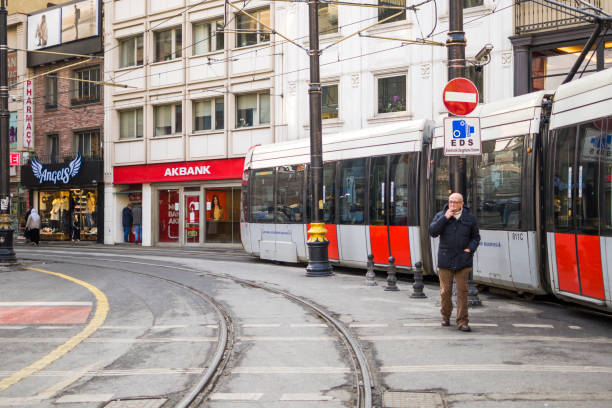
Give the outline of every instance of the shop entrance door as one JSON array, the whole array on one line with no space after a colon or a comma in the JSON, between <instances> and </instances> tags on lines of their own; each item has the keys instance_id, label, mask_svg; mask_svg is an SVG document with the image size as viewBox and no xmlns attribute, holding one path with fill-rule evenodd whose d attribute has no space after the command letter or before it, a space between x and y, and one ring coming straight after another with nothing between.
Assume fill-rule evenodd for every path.
<instances>
[{"instance_id":1,"label":"shop entrance door","mask_svg":"<svg viewBox=\"0 0 612 408\"><path fill-rule=\"evenodd\" d=\"M184 243L187 245L200 244L200 212L201 208L200 201L200 193L185 193L184 198L184 215L185 219L184 224Z\"/></svg>"}]
</instances>

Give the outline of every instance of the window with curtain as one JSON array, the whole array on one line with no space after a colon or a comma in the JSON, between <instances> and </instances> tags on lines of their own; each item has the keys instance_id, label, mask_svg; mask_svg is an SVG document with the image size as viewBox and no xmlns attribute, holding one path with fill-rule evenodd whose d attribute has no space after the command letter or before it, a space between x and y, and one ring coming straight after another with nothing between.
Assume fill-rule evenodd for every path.
<instances>
[{"instance_id":1,"label":"window with curtain","mask_svg":"<svg viewBox=\"0 0 612 408\"><path fill-rule=\"evenodd\" d=\"M154 136L163 136L170 135L182 132L182 104L176 104L160 105L154 107Z\"/></svg>"},{"instance_id":2,"label":"window with curtain","mask_svg":"<svg viewBox=\"0 0 612 408\"><path fill-rule=\"evenodd\" d=\"M122 139L143 138L143 108L138 108L119 112L120 129L119 138Z\"/></svg>"},{"instance_id":3,"label":"window with curtain","mask_svg":"<svg viewBox=\"0 0 612 408\"><path fill-rule=\"evenodd\" d=\"M57 75L46 75L46 101L45 105L46 109L53 109L57 108Z\"/></svg>"},{"instance_id":4,"label":"window with curtain","mask_svg":"<svg viewBox=\"0 0 612 408\"><path fill-rule=\"evenodd\" d=\"M100 134L99 130L94 130L92 131L87 131L76 133L74 136L74 153L80 153L84 157L100 157L100 152L101 148L100 143Z\"/></svg>"},{"instance_id":5,"label":"window with curtain","mask_svg":"<svg viewBox=\"0 0 612 408\"><path fill-rule=\"evenodd\" d=\"M119 67L121 68L133 66L138 66L143 65L143 35L139 35L127 39L123 39L119 41Z\"/></svg>"},{"instance_id":6,"label":"window with curtain","mask_svg":"<svg viewBox=\"0 0 612 408\"><path fill-rule=\"evenodd\" d=\"M236 128L256 126L270 123L270 97L269 93L257 93L253 94L240 95L236 96Z\"/></svg>"},{"instance_id":7,"label":"window with curtain","mask_svg":"<svg viewBox=\"0 0 612 408\"><path fill-rule=\"evenodd\" d=\"M267 8L255 11L250 11L249 14L253 15L258 21L244 14L240 13L236 14L236 27L238 31L236 38L237 41L236 46L241 47L253 45L270 41L270 34L267 32L268 30L262 23L270 27L270 10Z\"/></svg>"},{"instance_id":8,"label":"window with curtain","mask_svg":"<svg viewBox=\"0 0 612 408\"><path fill-rule=\"evenodd\" d=\"M90 103L95 103L100 101L100 86L98 82L100 81L100 70L99 66L95 66L80 70L74 71L74 78L80 81L73 81L73 96L71 101L72 105L76 105Z\"/></svg>"},{"instance_id":9,"label":"window with curtain","mask_svg":"<svg viewBox=\"0 0 612 408\"><path fill-rule=\"evenodd\" d=\"M182 28L177 28L168 30L155 32L154 36L155 44L155 62L171 60L182 57Z\"/></svg>"},{"instance_id":10,"label":"window with curtain","mask_svg":"<svg viewBox=\"0 0 612 408\"><path fill-rule=\"evenodd\" d=\"M401 75L399 76L387 77L378 79L378 113L384 113L406 111L406 75Z\"/></svg>"},{"instance_id":11,"label":"window with curtain","mask_svg":"<svg viewBox=\"0 0 612 408\"><path fill-rule=\"evenodd\" d=\"M224 125L223 119L224 107L223 98L210 99L212 100L195 101L193 104L194 131L202 131L223 129Z\"/></svg>"},{"instance_id":12,"label":"window with curtain","mask_svg":"<svg viewBox=\"0 0 612 408\"><path fill-rule=\"evenodd\" d=\"M223 20L217 20L206 22L193 24L193 55L199 55L224 49Z\"/></svg>"}]
</instances>

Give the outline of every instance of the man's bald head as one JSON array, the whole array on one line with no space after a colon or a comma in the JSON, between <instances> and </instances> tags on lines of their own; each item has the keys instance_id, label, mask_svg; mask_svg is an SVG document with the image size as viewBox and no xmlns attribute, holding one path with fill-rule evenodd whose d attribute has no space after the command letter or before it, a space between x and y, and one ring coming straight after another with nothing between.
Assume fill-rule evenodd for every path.
<instances>
[{"instance_id":1,"label":"man's bald head","mask_svg":"<svg viewBox=\"0 0 612 408\"><path fill-rule=\"evenodd\" d=\"M463 198L462 194L458 193L452 193L449 197L449 201L457 201L461 203L463 203Z\"/></svg>"}]
</instances>

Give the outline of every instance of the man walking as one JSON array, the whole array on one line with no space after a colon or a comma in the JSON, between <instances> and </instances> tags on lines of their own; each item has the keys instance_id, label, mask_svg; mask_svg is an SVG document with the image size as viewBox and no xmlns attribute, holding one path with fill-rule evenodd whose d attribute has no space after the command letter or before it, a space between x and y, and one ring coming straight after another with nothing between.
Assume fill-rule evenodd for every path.
<instances>
[{"instance_id":1,"label":"man walking","mask_svg":"<svg viewBox=\"0 0 612 408\"><path fill-rule=\"evenodd\" d=\"M133 205L129 202L126 207L122 210L122 224L124 231L124 242L129 242L129 236L133 222L133 218L132 209Z\"/></svg>"},{"instance_id":2,"label":"man walking","mask_svg":"<svg viewBox=\"0 0 612 408\"><path fill-rule=\"evenodd\" d=\"M438 255L438 271L440 283L442 326L449 326L453 307L452 302L452 291L453 277L456 281L457 309L456 321L459 330L466 332L470 331L468 316L468 279L473 263L473 255L479 245L480 239L479 231L475 217L468 208L463 205L463 196L458 193L454 193L449 196L449 201L442 211L436 214L429 228L429 232L432 237L440 237Z\"/></svg>"},{"instance_id":3,"label":"man walking","mask_svg":"<svg viewBox=\"0 0 612 408\"><path fill-rule=\"evenodd\" d=\"M142 236L142 210L141 206L137 205L132 209L133 221L134 231L134 235L135 237L134 242L137 243L141 242Z\"/></svg>"}]
</instances>

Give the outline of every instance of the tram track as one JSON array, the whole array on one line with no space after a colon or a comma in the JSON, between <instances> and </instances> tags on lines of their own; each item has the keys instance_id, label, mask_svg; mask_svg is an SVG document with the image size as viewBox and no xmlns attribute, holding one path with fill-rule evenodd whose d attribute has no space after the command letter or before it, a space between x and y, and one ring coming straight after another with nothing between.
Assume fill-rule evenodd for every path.
<instances>
[{"instance_id":1,"label":"tram track","mask_svg":"<svg viewBox=\"0 0 612 408\"><path fill-rule=\"evenodd\" d=\"M354 382L353 386L356 390L356 397L355 406L359 408L369 408L373 406L372 397L373 383L367 359L357 340L345 326L323 307L313 302L283 290L274 288L258 282L239 278L226 274L178 266L146 262L101 258L88 257L87 260L128 264L133 264L192 272L199 276L230 280L236 283L281 296L311 312L327 323L334 331L341 340L349 356L353 370ZM151 274L116 267L113 269L161 280L190 291L210 303L220 316L219 340L216 352L212 362L200 380L190 390L176 406L181 408L201 406L206 401L218 380L224 373L224 369L231 359L233 347L235 340L234 336L235 330L231 318L224 308L216 302L213 298L193 287L177 281ZM79 265L96 266L85 262L79 262L73 257L67 261L62 255L46 254L45 256L61 258L62 263ZM28 259L27 254L21 259ZM35 263L38 259L30 258Z\"/></svg>"}]
</instances>

